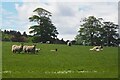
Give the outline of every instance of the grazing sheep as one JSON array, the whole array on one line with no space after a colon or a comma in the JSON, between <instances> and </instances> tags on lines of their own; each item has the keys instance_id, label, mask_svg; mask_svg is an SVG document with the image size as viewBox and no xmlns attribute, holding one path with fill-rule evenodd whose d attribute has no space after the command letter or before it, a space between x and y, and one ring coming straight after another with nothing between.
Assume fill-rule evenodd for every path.
<instances>
[{"instance_id":1,"label":"grazing sheep","mask_svg":"<svg viewBox=\"0 0 120 80\"><path fill-rule=\"evenodd\" d=\"M73 45L72 44L71 41L68 41L67 44L69 46Z\"/></svg>"},{"instance_id":2,"label":"grazing sheep","mask_svg":"<svg viewBox=\"0 0 120 80\"><path fill-rule=\"evenodd\" d=\"M15 51L15 47L18 45L12 45L12 51L14 54Z\"/></svg>"},{"instance_id":3,"label":"grazing sheep","mask_svg":"<svg viewBox=\"0 0 120 80\"><path fill-rule=\"evenodd\" d=\"M35 54L36 45L31 45L33 46L24 46L24 52L28 52L27 53L31 52L32 53L33 52Z\"/></svg>"},{"instance_id":4,"label":"grazing sheep","mask_svg":"<svg viewBox=\"0 0 120 80\"><path fill-rule=\"evenodd\" d=\"M27 45L24 45L23 47L23 51L26 52L28 51L26 51Z\"/></svg>"},{"instance_id":5,"label":"grazing sheep","mask_svg":"<svg viewBox=\"0 0 120 80\"><path fill-rule=\"evenodd\" d=\"M20 46L16 45L12 45L12 52L14 53L18 52L18 53L22 52L23 48L23 44L19 45Z\"/></svg>"}]
</instances>

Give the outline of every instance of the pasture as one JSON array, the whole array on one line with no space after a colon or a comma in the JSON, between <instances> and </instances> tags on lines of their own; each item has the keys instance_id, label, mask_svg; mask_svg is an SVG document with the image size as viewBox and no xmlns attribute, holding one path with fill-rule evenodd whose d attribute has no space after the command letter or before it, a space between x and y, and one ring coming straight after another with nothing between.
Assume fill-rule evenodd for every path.
<instances>
[{"instance_id":1,"label":"pasture","mask_svg":"<svg viewBox=\"0 0 120 80\"><path fill-rule=\"evenodd\" d=\"M36 54L26 54L22 53L18 54L13 54L11 50L11 46L14 44L18 44L20 43L8 42L3 42L2 45L2 77L5 78L117 78L118 76L118 48L116 47L106 47L102 48L105 50L99 52L93 51L89 51L89 49L93 46L84 46L74 45L70 46L58 44L41 44L37 43L37 48L38 48L42 49ZM59 50L56 52L52 52L49 50L57 48ZM23 43L26 44L33 44L31 43Z\"/></svg>"}]
</instances>

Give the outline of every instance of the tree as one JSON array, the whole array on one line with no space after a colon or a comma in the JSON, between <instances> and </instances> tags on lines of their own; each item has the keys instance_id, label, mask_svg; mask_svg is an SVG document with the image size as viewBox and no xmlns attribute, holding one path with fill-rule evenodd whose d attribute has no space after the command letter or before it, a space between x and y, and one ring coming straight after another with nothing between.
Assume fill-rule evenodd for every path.
<instances>
[{"instance_id":1,"label":"tree","mask_svg":"<svg viewBox=\"0 0 120 80\"><path fill-rule=\"evenodd\" d=\"M2 41L11 41L11 38L14 36L7 34L6 35L3 31L2 36Z\"/></svg>"},{"instance_id":2,"label":"tree","mask_svg":"<svg viewBox=\"0 0 120 80\"><path fill-rule=\"evenodd\" d=\"M21 35L21 33L19 31L15 34L13 34L17 37L20 37Z\"/></svg>"},{"instance_id":3,"label":"tree","mask_svg":"<svg viewBox=\"0 0 120 80\"><path fill-rule=\"evenodd\" d=\"M40 37L38 36L33 36L32 42L36 43L40 41Z\"/></svg>"},{"instance_id":4,"label":"tree","mask_svg":"<svg viewBox=\"0 0 120 80\"><path fill-rule=\"evenodd\" d=\"M76 42L74 43L81 45L83 45L83 41L81 35L77 35L75 38Z\"/></svg>"},{"instance_id":5,"label":"tree","mask_svg":"<svg viewBox=\"0 0 120 80\"><path fill-rule=\"evenodd\" d=\"M27 37L27 36L26 32L23 32L23 36L26 37Z\"/></svg>"},{"instance_id":6,"label":"tree","mask_svg":"<svg viewBox=\"0 0 120 80\"><path fill-rule=\"evenodd\" d=\"M104 44L105 45L109 46L113 46L118 45L118 40L119 34L117 33L118 25L117 25L112 22L103 22L103 26L101 34L102 40Z\"/></svg>"},{"instance_id":7,"label":"tree","mask_svg":"<svg viewBox=\"0 0 120 80\"><path fill-rule=\"evenodd\" d=\"M27 42L29 40L24 36L22 36L18 38L19 40L17 41L22 42Z\"/></svg>"},{"instance_id":8,"label":"tree","mask_svg":"<svg viewBox=\"0 0 120 80\"><path fill-rule=\"evenodd\" d=\"M51 13L46 10L42 8L38 8L33 11L34 12L38 13L36 14L31 17L29 17L30 22L36 22L37 24L38 25L34 25L29 28L31 31L28 33L33 33L35 37L36 35L38 37L39 35L39 42L42 42L40 41L44 42L49 41L53 42L53 41L57 36L58 33L55 26L53 25L51 19L50 20L51 14Z\"/></svg>"},{"instance_id":9,"label":"tree","mask_svg":"<svg viewBox=\"0 0 120 80\"><path fill-rule=\"evenodd\" d=\"M79 33L76 37L75 39L77 44L88 45L98 45L113 46L117 46L119 42L118 39L119 35L118 34L118 30L117 32L118 28L118 25L117 25L112 22L101 22L102 18L98 18L98 19L93 16L91 16L89 17L84 19L83 22L84 22L80 27Z\"/></svg>"},{"instance_id":10,"label":"tree","mask_svg":"<svg viewBox=\"0 0 120 80\"><path fill-rule=\"evenodd\" d=\"M87 45L95 45L100 41L99 36L100 36L99 34L100 32L99 31L101 28L101 24L102 26L101 22L102 18L96 18L93 16L89 16L89 17L84 19L83 22L82 26L81 24L80 26L80 30L78 32L80 33L76 36L75 40L78 41L76 43Z\"/></svg>"}]
</instances>

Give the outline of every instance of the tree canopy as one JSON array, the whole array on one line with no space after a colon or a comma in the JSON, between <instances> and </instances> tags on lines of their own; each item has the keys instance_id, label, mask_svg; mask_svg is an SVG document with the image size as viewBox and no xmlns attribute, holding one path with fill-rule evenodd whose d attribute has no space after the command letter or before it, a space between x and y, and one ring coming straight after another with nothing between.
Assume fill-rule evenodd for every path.
<instances>
[{"instance_id":1,"label":"tree canopy","mask_svg":"<svg viewBox=\"0 0 120 80\"><path fill-rule=\"evenodd\" d=\"M83 22L82 26L81 24L80 27L80 28L78 32L79 33L76 37L75 40L78 42L76 42L77 44L92 45L102 45L113 46L117 45L118 39L118 32L117 34L118 25L115 24L111 22L102 22L103 19L101 18L97 18L93 16L89 16L89 17L84 19Z\"/></svg>"},{"instance_id":2,"label":"tree canopy","mask_svg":"<svg viewBox=\"0 0 120 80\"><path fill-rule=\"evenodd\" d=\"M57 37L58 33L56 28L52 22L50 18L52 16L50 12L42 8L38 8L33 11L34 12L38 13L30 17L29 18L30 22L35 22L38 24L36 25L30 26L29 30L30 28L30 32L28 33L33 33L35 37L36 36L38 36L34 38L38 38L37 42L41 42L52 41Z\"/></svg>"}]
</instances>

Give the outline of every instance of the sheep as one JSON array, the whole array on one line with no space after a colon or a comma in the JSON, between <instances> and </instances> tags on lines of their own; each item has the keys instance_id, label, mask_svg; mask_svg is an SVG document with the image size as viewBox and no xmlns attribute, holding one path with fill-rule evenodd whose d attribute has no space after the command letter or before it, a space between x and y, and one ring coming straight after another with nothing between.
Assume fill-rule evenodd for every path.
<instances>
[{"instance_id":1,"label":"sheep","mask_svg":"<svg viewBox=\"0 0 120 80\"><path fill-rule=\"evenodd\" d=\"M25 51L23 52L28 52L26 53L33 52L35 54L36 45L31 45L33 46L24 46L23 50Z\"/></svg>"},{"instance_id":2,"label":"sheep","mask_svg":"<svg viewBox=\"0 0 120 80\"><path fill-rule=\"evenodd\" d=\"M18 53L22 52L23 48L23 44L19 45L20 46L16 45L12 45L12 52L14 53L18 52Z\"/></svg>"},{"instance_id":3,"label":"sheep","mask_svg":"<svg viewBox=\"0 0 120 80\"><path fill-rule=\"evenodd\" d=\"M91 49L89 50L93 50L98 51L103 50L103 46L96 46Z\"/></svg>"},{"instance_id":4,"label":"sheep","mask_svg":"<svg viewBox=\"0 0 120 80\"><path fill-rule=\"evenodd\" d=\"M50 44L50 41L46 41L47 44Z\"/></svg>"},{"instance_id":5,"label":"sheep","mask_svg":"<svg viewBox=\"0 0 120 80\"><path fill-rule=\"evenodd\" d=\"M36 48L35 51L38 52L42 49L39 48Z\"/></svg>"},{"instance_id":6,"label":"sheep","mask_svg":"<svg viewBox=\"0 0 120 80\"><path fill-rule=\"evenodd\" d=\"M102 50L103 50L103 46L99 46L99 49Z\"/></svg>"},{"instance_id":7,"label":"sheep","mask_svg":"<svg viewBox=\"0 0 120 80\"><path fill-rule=\"evenodd\" d=\"M97 52L101 50L99 49L98 47L96 50Z\"/></svg>"},{"instance_id":8,"label":"sheep","mask_svg":"<svg viewBox=\"0 0 120 80\"><path fill-rule=\"evenodd\" d=\"M18 45L12 45L12 51L14 54L15 51L15 47Z\"/></svg>"},{"instance_id":9,"label":"sheep","mask_svg":"<svg viewBox=\"0 0 120 80\"><path fill-rule=\"evenodd\" d=\"M99 46L96 46L91 49L89 50L97 50L95 49Z\"/></svg>"},{"instance_id":10,"label":"sheep","mask_svg":"<svg viewBox=\"0 0 120 80\"><path fill-rule=\"evenodd\" d=\"M69 46L73 45L72 44L71 41L68 41L67 44Z\"/></svg>"},{"instance_id":11,"label":"sheep","mask_svg":"<svg viewBox=\"0 0 120 80\"><path fill-rule=\"evenodd\" d=\"M26 47L27 49L27 45L24 45L23 47L23 51L26 52L27 52Z\"/></svg>"}]
</instances>

